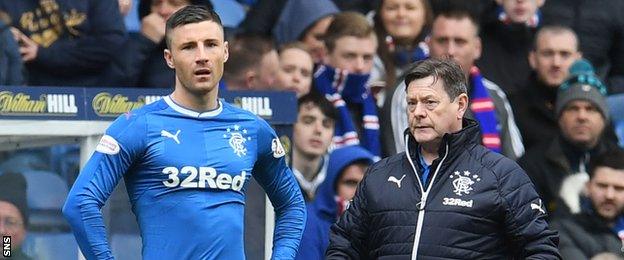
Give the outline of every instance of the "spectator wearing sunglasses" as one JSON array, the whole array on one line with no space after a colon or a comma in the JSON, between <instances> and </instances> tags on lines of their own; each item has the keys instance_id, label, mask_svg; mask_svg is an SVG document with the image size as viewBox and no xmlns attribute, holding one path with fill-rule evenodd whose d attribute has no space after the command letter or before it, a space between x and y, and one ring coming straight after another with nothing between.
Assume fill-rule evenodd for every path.
<instances>
[{"instance_id":1,"label":"spectator wearing sunglasses","mask_svg":"<svg viewBox=\"0 0 624 260\"><path fill-rule=\"evenodd\" d=\"M373 162L373 155L365 149L356 145L335 149L330 153L326 178L317 191L316 197L312 203L308 204L308 218L300 246L298 254L296 259L324 259L325 252L329 243L329 233L330 227L346 209L350 200L354 197L358 184L362 180L367 169Z\"/></svg>"}]
</instances>

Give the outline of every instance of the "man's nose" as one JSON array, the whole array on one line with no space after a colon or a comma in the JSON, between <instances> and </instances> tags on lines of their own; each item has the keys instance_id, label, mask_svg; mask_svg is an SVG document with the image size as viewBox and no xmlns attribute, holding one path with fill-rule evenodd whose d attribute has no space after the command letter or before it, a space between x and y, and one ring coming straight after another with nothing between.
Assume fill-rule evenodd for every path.
<instances>
[{"instance_id":1,"label":"man's nose","mask_svg":"<svg viewBox=\"0 0 624 260\"><path fill-rule=\"evenodd\" d=\"M204 47L203 44L200 43L198 46L196 54L196 62L200 63L204 63L208 61L208 57L207 52Z\"/></svg>"}]
</instances>

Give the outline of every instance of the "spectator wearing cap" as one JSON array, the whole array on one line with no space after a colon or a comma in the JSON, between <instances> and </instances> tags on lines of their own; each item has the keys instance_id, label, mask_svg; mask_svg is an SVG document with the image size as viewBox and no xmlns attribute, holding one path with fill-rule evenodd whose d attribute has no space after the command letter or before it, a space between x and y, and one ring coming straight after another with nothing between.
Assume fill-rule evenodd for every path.
<instances>
[{"instance_id":1,"label":"spectator wearing cap","mask_svg":"<svg viewBox=\"0 0 624 260\"><path fill-rule=\"evenodd\" d=\"M359 183L363 178L366 171L373 162L373 155L365 149L359 146L355 145L337 149L331 152L329 156L329 163L325 180L318 189L316 197L312 203L307 206L308 218L296 260L297 259L301 260L306 259L324 259L324 255L329 243L329 233L331 225L336 222L338 218L346 209L348 202L354 197L356 189Z\"/></svg>"},{"instance_id":2,"label":"spectator wearing cap","mask_svg":"<svg viewBox=\"0 0 624 260\"><path fill-rule=\"evenodd\" d=\"M28 223L28 213L26 193L27 182L22 175L10 172L6 172L0 175L0 236L11 236L11 254L10 259L17 260L28 260L32 259L20 250L26 234L26 227Z\"/></svg>"},{"instance_id":3,"label":"spectator wearing cap","mask_svg":"<svg viewBox=\"0 0 624 260\"><path fill-rule=\"evenodd\" d=\"M139 20L141 20L140 31L137 33L131 33L113 62L107 69L106 85L113 86L151 88L171 88L175 80L175 71L167 66L163 53L167 46L164 38L165 34L165 24L167 19L176 11L184 7L192 4L205 6L211 9L214 8L209 0L140 0L138 7Z\"/></svg>"},{"instance_id":4,"label":"spectator wearing cap","mask_svg":"<svg viewBox=\"0 0 624 260\"><path fill-rule=\"evenodd\" d=\"M585 60L581 60L572 66L576 68L577 72L565 81L559 88L555 105L555 113L559 127L559 134L549 142L536 146L530 150L519 160L519 164L523 167L532 180L546 207L552 213L566 215L580 212L580 206L579 195L589 177L587 173L587 166L590 159L616 147L616 144L604 136L605 127L609 122L609 112L605 101L606 88L593 72L593 67Z\"/></svg>"}]
</instances>

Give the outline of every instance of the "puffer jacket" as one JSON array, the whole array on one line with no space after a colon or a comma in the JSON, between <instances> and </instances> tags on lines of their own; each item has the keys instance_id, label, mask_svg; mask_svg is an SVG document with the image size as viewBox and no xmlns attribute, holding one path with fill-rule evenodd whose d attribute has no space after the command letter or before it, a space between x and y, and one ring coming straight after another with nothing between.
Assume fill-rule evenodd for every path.
<instances>
[{"instance_id":1,"label":"puffer jacket","mask_svg":"<svg viewBox=\"0 0 624 260\"><path fill-rule=\"evenodd\" d=\"M418 165L417 142L409 135L406 151L385 159L371 166L363 179L349 208L332 227L330 233L330 243L327 253L328 259L509 259L517 258L528 259L560 259L557 247L558 239L556 232L549 230L544 209L531 181L515 162L478 144L479 138L477 122L464 118L464 128L458 132L444 135L439 150L439 158L433 161L429 175L429 183L424 189L419 177L422 171Z\"/></svg>"}]
</instances>

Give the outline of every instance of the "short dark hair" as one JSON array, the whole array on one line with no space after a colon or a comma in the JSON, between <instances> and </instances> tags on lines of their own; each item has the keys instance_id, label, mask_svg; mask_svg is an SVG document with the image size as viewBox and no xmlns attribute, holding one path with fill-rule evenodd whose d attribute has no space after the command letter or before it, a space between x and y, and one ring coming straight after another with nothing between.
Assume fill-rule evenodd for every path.
<instances>
[{"instance_id":1,"label":"short dark hair","mask_svg":"<svg viewBox=\"0 0 624 260\"><path fill-rule=\"evenodd\" d=\"M478 37L480 30L479 16L476 11L469 7L464 4L458 4L464 1L455 1L450 4L439 8L436 13L433 20L435 21L438 17L442 16L448 18L459 20L466 18L473 24L476 30L476 34Z\"/></svg>"},{"instance_id":2,"label":"short dark hair","mask_svg":"<svg viewBox=\"0 0 624 260\"><path fill-rule=\"evenodd\" d=\"M167 48L170 48L171 40L171 30L177 27L184 25L193 23L197 23L205 21L211 21L217 23L223 31L223 26L220 18L218 14L214 11L204 6L194 5L191 5L184 7L177 11L169 17L166 23L165 37Z\"/></svg>"},{"instance_id":3,"label":"short dark hair","mask_svg":"<svg viewBox=\"0 0 624 260\"><path fill-rule=\"evenodd\" d=\"M331 119L336 122L338 118L338 113L336 109L330 101L317 91L313 87L310 92L298 98L298 104L297 111L299 112L302 106L309 103L313 104L318 107L325 116Z\"/></svg>"},{"instance_id":4,"label":"short dark hair","mask_svg":"<svg viewBox=\"0 0 624 260\"><path fill-rule=\"evenodd\" d=\"M444 59L430 58L416 62L406 75L405 80L406 90L411 82L418 79L422 79L433 75L434 80L433 85L440 79L442 79L444 89L452 101L462 93L467 93L467 88L466 77L458 64L451 59Z\"/></svg>"},{"instance_id":5,"label":"short dark hair","mask_svg":"<svg viewBox=\"0 0 624 260\"><path fill-rule=\"evenodd\" d=\"M533 51L536 51L538 47L538 41L543 35L548 33L556 35L565 34L567 33L572 35L574 39L575 43L575 47L578 52L579 50L579 40L577 34L569 27L562 25L547 25L540 28L539 28L534 37L532 48Z\"/></svg>"},{"instance_id":6,"label":"short dark hair","mask_svg":"<svg viewBox=\"0 0 624 260\"><path fill-rule=\"evenodd\" d=\"M595 170L599 167L606 167L618 170L624 170L624 150L615 147L607 151L602 153L596 156L593 156L590 160L588 172L590 179L594 177Z\"/></svg>"}]
</instances>

